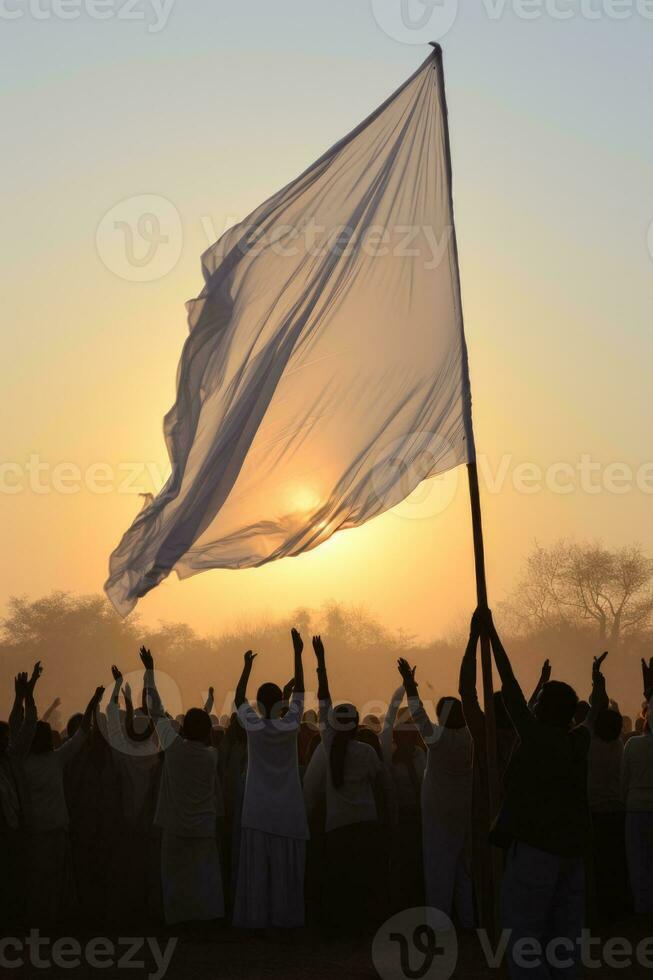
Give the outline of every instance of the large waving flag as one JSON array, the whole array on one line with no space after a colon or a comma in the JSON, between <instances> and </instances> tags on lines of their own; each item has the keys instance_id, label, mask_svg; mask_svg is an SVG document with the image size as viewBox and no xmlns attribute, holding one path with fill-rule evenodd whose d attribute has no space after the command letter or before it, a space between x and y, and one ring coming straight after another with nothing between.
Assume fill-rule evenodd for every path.
<instances>
[{"instance_id":1,"label":"large waving flag","mask_svg":"<svg viewBox=\"0 0 653 980\"><path fill-rule=\"evenodd\" d=\"M227 232L202 256L205 288L188 306L190 331L179 366L177 401L163 422L173 472L161 493L144 507L112 556L106 592L123 615L174 569L182 578L209 568L247 568L313 549L338 531L358 526L401 502L424 479L474 459L469 380L461 308L452 203L450 163L441 53L438 47L417 72L372 115L295 180Z\"/></svg>"}]
</instances>

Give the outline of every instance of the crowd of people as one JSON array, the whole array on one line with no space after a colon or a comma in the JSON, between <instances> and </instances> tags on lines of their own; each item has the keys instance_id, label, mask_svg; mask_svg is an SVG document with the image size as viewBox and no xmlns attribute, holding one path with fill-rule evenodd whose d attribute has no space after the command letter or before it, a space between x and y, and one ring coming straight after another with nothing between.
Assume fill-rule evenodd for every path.
<instances>
[{"instance_id":1,"label":"crowd of people","mask_svg":"<svg viewBox=\"0 0 653 980\"><path fill-rule=\"evenodd\" d=\"M583 702L569 685L552 679L549 661L530 700L526 700L488 610L476 610L461 665L458 696L442 696L432 717L420 698L416 667L398 660L399 684L384 715L361 718L353 703L333 703L323 639L313 636L318 712L305 706L304 641L293 629L293 678L284 688L268 681L248 700L250 678L257 655L248 650L229 718L213 716L213 690L206 704L175 719L167 713L157 687L154 656L143 647L144 684L136 705L117 665L107 699L99 686L83 713L73 715L60 733L45 718L38 719L36 696L41 663L15 679L15 700L8 722L0 723L0 856L6 871L0 901L2 932L64 922L134 924L159 920L171 927L227 919L235 928L285 930L312 924L328 934L365 933L399 910L427 906L437 928L452 919L463 931L489 918L490 867L501 868L501 924L511 931L509 962L514 976L522 975L510 949L521 938L575 940L588 920L606 925L628 914L653 915L653 661L643 662L643 703L635 732L608 696L602 668L606 654L594 659L591 696ZM502 689L482 708L477 697L477 656L481 635L488 636Z\"/></svg>"}]
</instances>

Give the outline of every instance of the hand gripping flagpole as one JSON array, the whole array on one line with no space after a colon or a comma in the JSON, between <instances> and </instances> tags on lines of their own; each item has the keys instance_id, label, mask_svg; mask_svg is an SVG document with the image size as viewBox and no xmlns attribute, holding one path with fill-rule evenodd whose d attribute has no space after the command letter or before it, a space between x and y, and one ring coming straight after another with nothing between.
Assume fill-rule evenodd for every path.
<instances>
[{"instance_id":1,"label":"hand gripping flagpole","mask_svg":"<svg viewBox=\"0 0 653 980\"><path fill-rule=\"evenodd\" d=\"M485 627L480 636L485 722L486 726L485 753L487 802L489 821L493 820L497 813L499 804L499 785L495 711L493 693L492 660L489 635ZM484 866L481 870L482 894L478 896L482 927L498 936L498 898L500 878L500 861L495 848L490 848L487 838L490 826L480 828L479 842L481 851L480 858ZM475 459L467 464L469 484L478 607L487 609L488 603L482 518L477 465ZM456 234L453 219L452 168L442 51L441 45L431 42L434 52L434 65L437 75L437 89L443 121L451 216L452 221L451 240L455 261L457 299L462 318L462 307Z\"/></svg>"}]
</instances>

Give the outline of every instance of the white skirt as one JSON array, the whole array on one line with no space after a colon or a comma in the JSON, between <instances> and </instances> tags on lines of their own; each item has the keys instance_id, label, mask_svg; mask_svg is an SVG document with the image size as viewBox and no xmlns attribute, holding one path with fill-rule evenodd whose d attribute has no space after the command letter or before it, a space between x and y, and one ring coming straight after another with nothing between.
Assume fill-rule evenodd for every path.
<instances>
[{"instance_id":1,"label":"white skirt","mask_svg":"<svg viewBox=\"0 0 653 980\"><path fill-rule=\"evenodd\" d=\"M162 892L165 920L167 924L212 920L221 918L225 915L223 887L218 850L215 838L183 838L164 831L162 838L161 861Z\"/></svg>"},{"instance_id":2,"label":"white skirt","mask_svg":"<svg viewBox=\"0 0 653 980\"><path fill-rule=\"evenodd\" d=\"M240 854L233 919L234 926L246 928L292 928L304 926L304 885L306 840L282 837L243 827L241 836Z\"/></svg>"}]
</instances>

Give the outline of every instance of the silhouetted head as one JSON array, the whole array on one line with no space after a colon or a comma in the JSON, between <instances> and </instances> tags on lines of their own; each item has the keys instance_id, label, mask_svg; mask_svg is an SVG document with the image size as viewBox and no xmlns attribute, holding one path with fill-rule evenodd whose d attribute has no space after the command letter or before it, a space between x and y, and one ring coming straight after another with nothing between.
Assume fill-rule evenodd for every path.
<instances>
[{"instance_id":1,"label":"silhouetted head","mask_svg":"<svg viewBox=\"0 0 653 980\"><path fill-rule=\"evenodd\" d=\"M363 719L362 726L374 733L380 733L382 729L382 725L379 717L373 714L368 714Z\"/></svg>"},{"instance_id":2,"label":"silhouetted head","mask_svg":"<svg viewBox=\"0 0 653 980\"><path fill-rule=\"evenodd\" d=\"M567 729L572 724L578 705L578 698L575 691L568 684L558 681L549 681L543 687L539 695L534 708L535 716L541 723Z\"/></svg>"},{"instance_id":3,"label":"silhouetted head","mask_svg":"<svg viewBox=\"0 0 653 980\"><path fill-rule=\"evenodd\" d=\"M31 754L38 755L53 751L53 736L51 726L46 722L42 721L38 721L30 750Z\"/></svg>"},{"instance_id":4,"label":"silhouetted head","mask_svg":"<svg viewBox=\"0 0 653 980\"><path fill-rule=\"evenodd\" d=\"M333 708L331 721L336 733L332 741L329 763L333 785L337 788L341 787L344 781L344 770L346 754L349 743L356 737L359 725L359 713L353 704L344 703Z\"/></svg>"},{"instance_id":5,"label":"silhouetted head","mask_svg":"<svg viewBox=\"0 0 653 980\"><path fill-rule=\"evenodd\" d=\"M493 694L495 714L495 720L497 729L505 731L514 731L514 727L509 715L505 707L502 692L498 691Z\"/></svg>"},{"instance_id":6,"label":"silhouetted head","mask_svg":"<svg viewBox=\"0 0 653 980\"><path fill-rule=\"evenodd\" d=\"M451 696L447 696L440 699L436 707L436 713L440 724L445 727L451 729L461 729L465 727L465 722L461 700Z\"/></svg>"},{"instance_id":7,"label":"silhouetted head","mask_svg":"<svg viewBox=\"0 0 653 980\"><path fill-rule=\"evenodd\" d=\"M622 731L624 735L632 733L633 729L633 719L629 716L622 716Z\"/></svg>"},{"instance_id":8,"label":"silhouetted head","mask_svg":"<svg viewBox=\"0 0 653 980\"><path fill-rule=\"evenodd\" d=\"M142 709L138 709L134 712L127 715L125 726L126 733L130 739L136 743L142 743L148 740L154 733L154 724L148 715L142 711Z\"/></svg>"},{"instance_id":9,"label":"silhouetted head","mask_svg":"<svg viewBox=\"0 0 653 980\"><path fill-rule=\"evenodd\" d=\"M182 734L185 739L201 743L207 745L211 745L211 733L212 729L210 717L202 708L193 708L185 713L182 729Z\"/></svg>"},{"instance_id":10,"label":"silhouetted head","mask_svg":"<svg viewBox=\"0 0 653 980\"><path fill-rule=\"evenodd\" d=\"M302 720L304 724L308 725L313 729L317 727L318 721L317 712L313 709L308 709L304 712Z\"/></svg>"},{"instance_id":11,"label":"silhouetted head","mask_svg":"<svg viewBox=\"0 0 653 980\"><path fill-rule=\"evenodd\" d=\"M10 737L10 729L8 723L0 720L0 756L6 753L9 747Z\"/></svg>"},{"instance_id":12,"label":"silhouetted head","mask_svg":"<svg viewBox=\"0 0 653 980\"><path fill-rule=\"evenodd\" d=\"M282 705L283 693L281 689L275 683L265 683L258 689L257 696L257 702L266 718L272 718L275 707L280 714Z\"/></svg>"},{"instance_id":13,"label":"silhouetted head","mask_svg":"<svg viewBox=\"0 0 653 980\"><path fill-rule=\"evenodd\" d=\"M576 726L584 723L590 711L590 706L588 702L584 700L578 700L574 713L573 720Z\"/></svg>"},{"instance_id":14,"label":"silhouetted head","mask_svg":"<svg viewBox=\"0 0 653 980\"><path fill-rule=\"evenodd\" d=\"M376 733L369 728L360 726L356 734L356 739L360 742L368 745L373 748L380 760L382 760L382 755L380 742Z\"/></svg>"},{"instance_id":15,"label":"silhouetted head","mask_svg":"<svg viewBox=\"0 0 653 980\"><path fill-rule=\"evenodd\" d=\"M623 720L620 713L612 709L605 709L600 712L596 720L594 731L597 737L606 742L613 742L619 740L621 736L623 727Z\"/></svg>"},{"instance_id":16,"label":"silhouetted head","mask_svg":"<svg viewBox=\"0 0 653 980\"><path fill-rule=\"evenodd\" d=\"M83 715L80 713L74 713L69 719L66 726L66 733L68 738L72 738L79 729L83 719Z\"/></svg>"}]
</instances>

